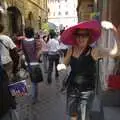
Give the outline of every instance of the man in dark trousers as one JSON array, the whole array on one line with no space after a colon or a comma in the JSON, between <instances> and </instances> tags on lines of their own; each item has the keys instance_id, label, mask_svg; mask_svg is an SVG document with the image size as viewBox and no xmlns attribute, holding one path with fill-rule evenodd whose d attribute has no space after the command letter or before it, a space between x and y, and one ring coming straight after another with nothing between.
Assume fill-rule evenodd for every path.
<instances>
[{"instance_id":1,"label":"man in dark trousers","mask_svg":"<svg viewBox=\"0 0 120 120\"><path fill-rule=\"evenodd\" d=\"M57 70L57 66L59 63L59 44L58 40L55 39L55 34L52 32L50 32L50 38L47 44L48 44L48 53L49 65L48 72L48 76L47 81L48 79L48 84L51 84L52 80L52 76L53 66L55 62L55 77L58 77L59 75Z\"/></svg>"}]
</instances>

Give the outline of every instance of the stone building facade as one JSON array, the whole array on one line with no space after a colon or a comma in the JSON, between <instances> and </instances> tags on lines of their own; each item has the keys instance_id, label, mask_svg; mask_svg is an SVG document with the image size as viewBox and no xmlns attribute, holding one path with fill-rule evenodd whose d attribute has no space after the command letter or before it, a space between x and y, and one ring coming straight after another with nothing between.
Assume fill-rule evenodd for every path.
<instances>
[{"instance_id":1,"label":"stone building facade","mask_svg":"<svg viewBox=\"0 0 120 120\"><path fill-rule=\"evenodd\" d=\"M5 26L6 30L5 30L9 35L13 35L15 33L21 33L19 34L23 33L23 31L26 26L30 26L34 28L36 32L37 31L41 28L42 23L47 20L48 11L47 6L47 0L1 0L0 2L0 6L3 8L4 12L5 13L0 13L0 17L1 21Z\"/></svg>"}]
</instances>

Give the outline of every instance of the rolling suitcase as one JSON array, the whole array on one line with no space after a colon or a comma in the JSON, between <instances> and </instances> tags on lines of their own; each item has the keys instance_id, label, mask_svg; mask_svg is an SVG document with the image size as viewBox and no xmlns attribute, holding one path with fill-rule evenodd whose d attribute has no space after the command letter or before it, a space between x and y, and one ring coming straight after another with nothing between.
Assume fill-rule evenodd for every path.
<instances>
[{"instance_id":1,"label":"rolling suitcase","mask_svg":"<svg viewBox=\"0 0 120 120\"><path fill-rule=\"evenodd\" d=\"M99 61L100 61L99 59L96 63L96 70L97 70L96 74L96 78L95 93L93 99L91 108L90 113L90 120L104 120L104 115L103 106L102 99L100 93L100 88L101 90L100 83L99 68Z\"/></svg>"}]
</instances>

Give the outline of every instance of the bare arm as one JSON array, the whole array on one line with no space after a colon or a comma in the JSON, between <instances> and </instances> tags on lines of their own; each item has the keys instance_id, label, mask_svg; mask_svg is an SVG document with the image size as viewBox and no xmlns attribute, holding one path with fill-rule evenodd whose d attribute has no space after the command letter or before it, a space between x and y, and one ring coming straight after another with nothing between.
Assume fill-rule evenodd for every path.
<instances>
[{"instance_id":1,"label":"bare arm","mask_svg":"<svg viewBox=\"0 0 120 120\"><path fill-rule=\"evenodd\" d=\"M118 32L116 28L114 26L113 29L112 28L115 38L116 38L114 44L113 48L112 49L99 47L98 48L94 48L92 51L92 55L95 60L99 59L100 58L109 57L113 57L113 58L120 55L119 54L120 50L119 52L120 48L119 50L120 44L120 37Z\"/></svg>"},{"instance_id":2,"label":"bare arm","mask_svg":"<svg viewBox=\"0 0 120 120\"><path fill-rule=\"evenodd\" d=\"M72 48L68 49L67 53L64 59L64 63L67 67L68 66L70 61L72 52Z\"/></svg>"}]
</instances>

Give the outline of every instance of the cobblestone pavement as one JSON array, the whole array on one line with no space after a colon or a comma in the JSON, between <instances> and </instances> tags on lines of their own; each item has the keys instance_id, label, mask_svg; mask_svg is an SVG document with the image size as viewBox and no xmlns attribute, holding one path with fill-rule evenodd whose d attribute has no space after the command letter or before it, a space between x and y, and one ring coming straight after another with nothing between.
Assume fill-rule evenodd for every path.
<instances>
[{"instance_id":1,"label":"cobblestone pavement","mask_svg":"<svg viewBox=\"0 0 120 120\"><path fill-rule=\"evenodd\" d=\"M61 73L58 79L54 80L56 79L53 77L53 81L51 85L48 85L46 81L47 75L48 74L44 74L44 82L40 83L39 86L39 101L34 105L31 104L31 98L30 94L28 96L22 97L17 98L17 104L18 102L17 108L17 112L19 116L19 120L65 120L65 95L61 94L59 91L61 84L63 78L64 80L65 74L66 73ZM30 89L31 87L30 82L28 79L27 81L29 88L29 94L30 92L31 94ZM53 75L54 77L54 72Z\"/></svg>"}]
</instances>

